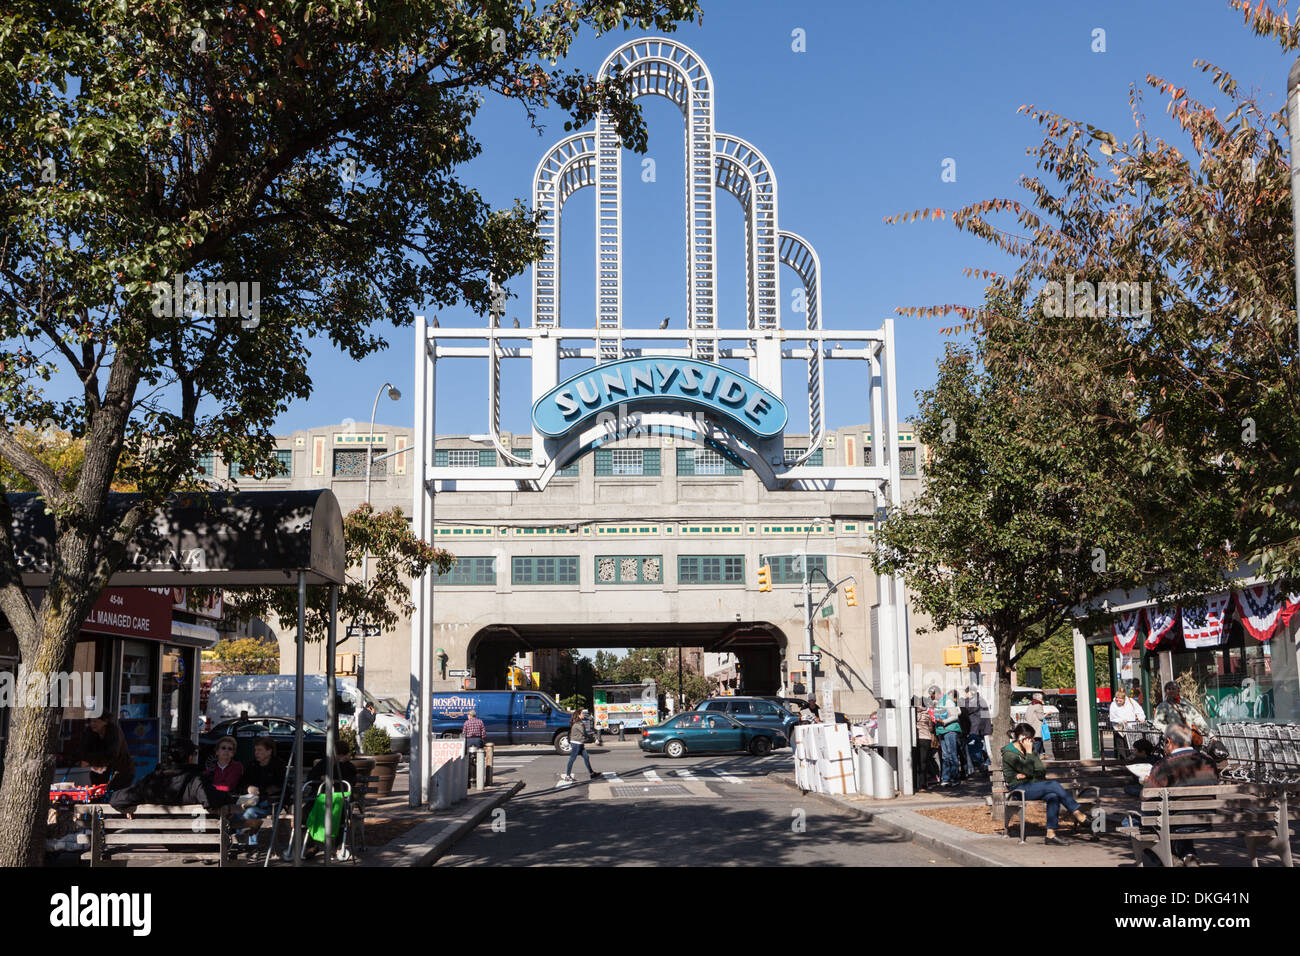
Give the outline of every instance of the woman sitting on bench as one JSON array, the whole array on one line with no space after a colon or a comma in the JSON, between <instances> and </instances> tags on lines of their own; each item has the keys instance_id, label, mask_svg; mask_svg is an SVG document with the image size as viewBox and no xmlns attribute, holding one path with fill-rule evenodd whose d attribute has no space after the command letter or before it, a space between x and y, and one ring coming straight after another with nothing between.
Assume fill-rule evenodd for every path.
<instances>
[{"instance_id":1,"label":"woman sitting on bench","mask_svg":"<svg viewBox=\"0 0 1300 956\"><path fill-rule=\"evenodd\" d=\"M1068 843L1056 834L1059 809L1062 803L1078 823L1086 823L1088 819L1072 796L1058 782L1046 780L1046 769L1041 758L1033 752L1035 736L1034 728L1026 723L1019 723L1013 730L1013 739L1002 752L1002 765L1007 792L1022 790L1026 801L1044 800L1046 808L1046 845L1064 846Z\"/></svg>"}]
</instances>

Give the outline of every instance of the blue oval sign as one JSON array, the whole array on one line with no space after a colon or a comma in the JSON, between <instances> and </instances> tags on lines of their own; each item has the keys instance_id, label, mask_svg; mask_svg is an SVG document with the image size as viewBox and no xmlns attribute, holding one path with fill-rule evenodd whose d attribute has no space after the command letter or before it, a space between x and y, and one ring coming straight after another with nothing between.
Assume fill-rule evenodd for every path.
<instances>
[{"instance_id":1,"label":"blue oval sign","mask_svg":"<svg viewBox=\"0 0 1300 956\"><path fill-rule=\"evenodd\" d=\"M744 374L719 365L691 359L650 356L602 364L571 377L539 398L533 407L532 420L539 433L556 439L600 414L647 408L702 408L730 422L745 433L763 440L782 434L788 419L787 406L772 392Z\"/></svg>"}]
</instances>

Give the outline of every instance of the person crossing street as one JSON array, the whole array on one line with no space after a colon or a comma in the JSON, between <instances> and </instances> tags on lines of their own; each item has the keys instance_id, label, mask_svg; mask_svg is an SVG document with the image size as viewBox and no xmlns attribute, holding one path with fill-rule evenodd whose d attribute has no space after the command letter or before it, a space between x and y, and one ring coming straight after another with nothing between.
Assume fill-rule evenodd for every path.
<instances>
[{"instance_id":1,"label":"person crossing street","mask_svg":"<svg viewBox=\"0 0 1300 956\"><path fill-rule=\"evenodd\" d=\"M571 722L569 734L570 755L567 767L562 779L568 781L573 781L572 770L575 760L581 756L593 781L602 775L593 770L585 748L587 711L579 709L575 714Z\"/></svg>"}]
</instances>

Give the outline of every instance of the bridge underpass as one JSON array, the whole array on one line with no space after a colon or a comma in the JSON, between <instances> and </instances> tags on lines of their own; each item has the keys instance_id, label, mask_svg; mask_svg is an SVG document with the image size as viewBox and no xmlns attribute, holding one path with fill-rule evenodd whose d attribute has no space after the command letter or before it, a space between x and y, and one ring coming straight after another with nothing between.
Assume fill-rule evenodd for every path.
<instances>
[{"instance_id":1,"label":"bridge underpass","mask_svg":"<svg viewBox=\"0 0 1300 956\"><path fill-rule=\"evenodd\" d=\"M588 650L634 648L700 648L706 653L728 653L736 655L739 666L739 693L776 695L782 683L781 667L787 639L780 627L766 622L712 622L678 623L646 622L636 624L592 625L535 624L531 625L491 625L478 631L469 643L469 658L478 689L505 689L507 685L507 668L518 653L547 649L568 649Z\"/></svg>"}]
</instances>

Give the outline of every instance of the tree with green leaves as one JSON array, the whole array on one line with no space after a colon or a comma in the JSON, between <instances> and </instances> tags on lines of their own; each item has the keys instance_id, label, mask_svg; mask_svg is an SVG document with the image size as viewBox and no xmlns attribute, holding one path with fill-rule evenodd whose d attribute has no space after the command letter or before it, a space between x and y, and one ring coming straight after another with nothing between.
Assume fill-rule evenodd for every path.
<instances>
[{"instance_id":1,"label":"tree with green leaves","mask_svg":"<svg viewBox=\"0 0 1300 956\"><path fill-rule=\"evenodd\" d=\"M1222 573L1247 563L1287 591L1300 582L1300 357L1293 266L1294 248L1287 120L1212 61L1197 60L1206 89L1197 96L1182 82L1151 74L1130 90L1134 133L1125 136L1043 108L1021 107L1045 132L1034 154L1037 170L1020 178L1029 199L989 198L956 210L924 210L896 219L941 218L985 241L1016 264L1009 276L982 271L996 294L1035 301L1016 343L1016 359L1064 416L1087 422L1096 447L1109 449L1109 478L1117 494L1140 502L1131 531L1156 544L1185 538L1187 568L1155 561L1145 582L1169 600L1223 588ZM1228 15L1288 52L1300 51L1300 26L1282 3L1227 0ZM971 329L986 325L978 310L960 305L902 309L915 315L959 314ZM1144 88L1162 98L1167 119L1146 114Z\"/></svg>"},{"instance_id":2,"label":"tree with green leaves","mask_svg":"<svg viewBox=\"0 0 1300 956\"><path fill-rule=\"evenodd\" d=\"M452 553L428 544L414 534L400 507L379 513L367 502L344 516L344 544L349 577L338 593L338 620L368 623L387 633L408 620L415 607L410 599L411 582L421 577L430 566L439 574L448 572L456 561ZM261 587L249 589L225 589L227 615L242 621L275 619L280 628L296 630L298 609L296 588ZM313 585L308 587L305 626L308 641L318 642L326 638L330 618L329 585ZM360 573L362 560L369 554L370 573L364 582Z\"/></svg>"},{"instance_id":3,"label":"tree with green leaves","mask_svg":"<svg viewBox=\"0 0 1300 956\"><path fill-rule=\"evenodd\" d=\"M0 15L0 457L33 484L55 518L49 586L38 603L23 589L11 539L11 514L0 486L0 609L15 631L26 667L46 674L68 669L79 626L147 516L195 472L199 456L216 450L255 473L273 467L273 423L291 402L311 396L307 340L317 338L357 360L386 346L370 323L378 313L402 327L416 308L466 302L486 312L491 282L520 273L542 249L534 218L522 201L496 211L458 178L458 169L481 150L470 129L485 95L508 97L534 125L552 103L581 125L606 110L625 146L645 151L647 133L624 80L559 68L580 29L604 32L633 25L668 30L699 12L695 0L566 0L464 4L425 0L402 4L324 3L307 0L200 5L171 0L132 4L13 1ZM0 794L0 866L41 863L41 831L60 717L58 710L25 708L14 714ZM85 456L73 488L16 437L16 428L48 422L85 441ZM137 507L111 518L106 499L113 482L130 482L142 495Z\"/></svg>"},{"instance_id":4,"label":"tree with green leaves","mask_svg":"<svg viewBox=\"0 0 1300 956\"><path fill-rule=\"evenodd\" d=\"M994 667L998 705L994 715L994 740L1003 741L1010 726L1010 693L1018 662L1083 612L1100 613L1097 594L1139 580L1150 558L1148 543L1133 534L1135 502L1113 493L1105 447L1097 447L1087 421L1058 415L1051 395L1042 393L1033 375L1017 360L1025 330L1023 309L1013 300L994 298L985 307L989 316L971 349L948 345L934 388L918 395L917 439L929 449L923 490L878 526L874 562L878 574L902 574L915 605L931 616L935 630L968 623L985 627L996 648Z\"/></svg>"}]
</instances>

